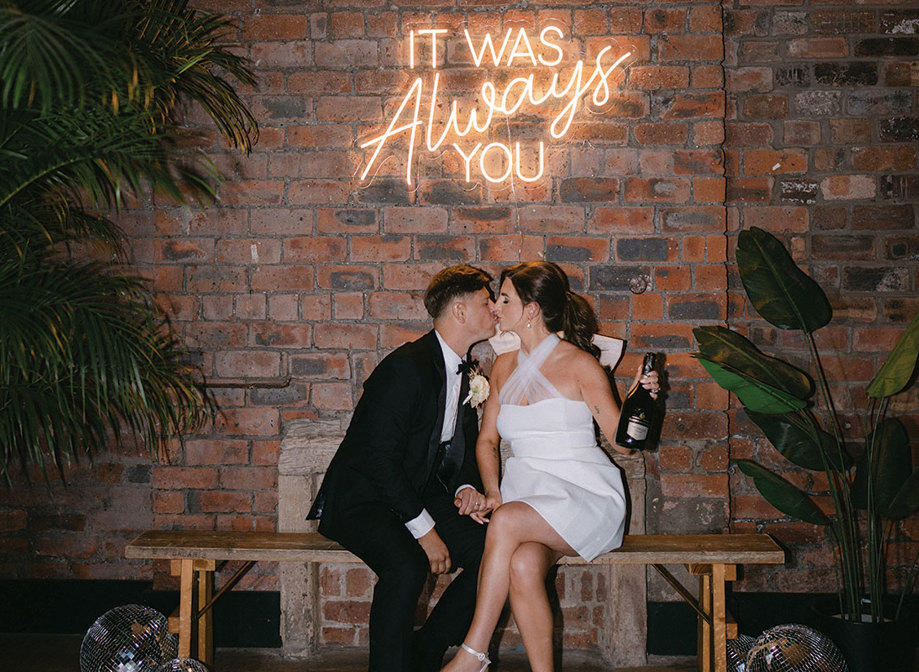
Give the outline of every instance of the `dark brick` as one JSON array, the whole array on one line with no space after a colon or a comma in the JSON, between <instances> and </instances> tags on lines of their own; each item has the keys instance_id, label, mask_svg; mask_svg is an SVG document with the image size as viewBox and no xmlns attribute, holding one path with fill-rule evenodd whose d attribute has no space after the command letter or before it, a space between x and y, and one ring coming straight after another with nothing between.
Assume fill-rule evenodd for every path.
<instances>
[{"instance_id":1,"label":"dark brick","mask_svg":"<svg viewBox=\"0 0 919 672\"><path fill-rule=\"evenodd\" d=\"M885 238L885 255L887 259L896 261L907 260L914 260L919 259L919 236L896 236Z\"/></svg>"},{"instance_id":2,"label":"dark brick","mask_svg":"<svg viewBox=\"0 0 919 672\"><path fill-rule=\"evenodd\" d=\"M81 514L31 512L28 517L28 525L30 530L35 531L58 530L81 531L85 531L86 516Z\"/></svg>"},{"instance_id":3,"label":"dark brick","mask_svg":"<svg viewBox=\"0 0 919 672\"><path fill-rule=\"evenodd\" d=\"M782 119L787 116L788 106L787 96L779 95L759 95L748 97L744 102L744 113L747 118L756 119Z\"/></svg>"},{"instance_id":4,"label":"dark brick","mask_svg":"<svg viewBox=\"0 0 919 672\"><path fill-rule=\"evenodd\" d=\"M618 201L619 185L619 180L615 178L597 178L577 177L562 180L559 190L559 194L563 202L613 202Z\"/></svg>"},{"instance_id":5,"label":"dark brick","mask_svg":"<svg viewBox=\"0 0 919 672\"><path fill-rule=\"evenodd\" d=\"M919 200L919 175L883 175L880 179L880 192L883 197L889 199Z\"/></svg>"},{"instance_id":6,"label":"dark brick","mask_svg":"<svg viewBox=\"0 0 919 672\"><path fill-rule=\"evenodd\" d=\"M686 350L693 346L688 338L676 335L667 335L657 336L645 335L642 339L649 349L674 350Z\"/></svg>"},{"instance_id":7,"label":"dark brick","mask_svg":"<svg viewBox=\"0 0 919 672\"><path fill-rule=\"evenodd\" d=\"M783 202L802 204L812 204L816 202L820 184L814 181L802 180L794 180L780 182L780 195Z\"/></svg>"},{"instance_id":8,"label":"dark brick","mask_svg":"<svg viewBox=\"0 0 919 672\"><path fill-rule=\"evenodd\" d=\"M463 182L451 180L433 180L423 184L421 193L424 201L429 204L450 205L474 205L482 202L481 188L468 189Z\"/></svg>"},{"instance_id":9,"label":"dark brick","mask_svg":"<svg viewBox=\"0 0 919 672\"><path fill-rule=\"evenodd\" d=\"M589 261L592 257L592 251L588 248L569 245L548 245L546 251L546 260L556 262L566 262Z\"/></svg>"},{"instance_id":10,"label":"dark brick","mask_svg":"<svg viewBox=\"0 0 919 672\"><path fill-rule=\"evenodd\" d=\"M816 206L813 212L813 221L817 229L826 230L833 230L845 228L847 221L847 212L845 208L834 206Z\"/></svg>"},{"instance_id":11,"label":"dark brick","mask_svg":"<svg viewBox=\"0 0 919 672\"><path fill-rule=\"evenodd\" d=\"M852 229L872 229L876 230L907 229L914 228L915 220L913 206L908 204L901 205L866 205L854 207L851 223Z\"/></svg>"},{"instance_id":12,"label":"dark brick","mask_svg":"<svg viewBox=\"0 0 919 672\"><path fill-rule=\"evenodd\" d=\"M892 118L884 118L879 121L879 132L881 140L885 141L902 142L913 142L919 140L919 117L896 117Z\"/></svg>"},{"instance_id":13,"label":"dark brick","mask_svg":"<svg viewBox=\"0 0 919 672\"><path fill-rule=\"evenodd\" d=\"M671 318L686 320L697 320L720 319L721 315L721 307L718 302L707 300L687 300L683 301L672 298L669 305L669 314Z\"/></svg>"},{"instance_id":14,"label":"dark brick","mask_svg":"<svg viewBox=\"0 0 919 672\"><path fill-rule=\"evenodd\" d=\"M375 286L375 280L373 276L368 273L360 272L350 272L340 271L330 273L331 287L338 290L358 290L373 289Z\"/></svg>"},{"instance_id":15,"label":"dark brick","mask_svg":"<svg viewBox=\"0 0 919 672\"><path fill-rule=\"evenodd\" d=\"M305 401L308 397L308 388L304 385L289 385L285 387L277 389L253 389L250 394L250 399L252 404L269 406L282 405L290 405L298 402Z\"/></svg>"},{"instance_id":16,"label":"dark brick","mask_svg":"<svg viewBox=\"0 0 919 672\"><path fill-rule=\"evenodd\" d=\"M919 32L919 11L913 10L892 10L881 13L880 20L880 32L890 34L915 33Z\"/></svg>"},{"instance_id":17,"label":"dark brick","mask_svg":"<svg viewBox=\"0 0 919 672\"><path fill-rule=\"evenodd\" d=\"M407 205L411 203L411 194L405 181L397 178L377 178L368 187L356 190L354 197L358 203L375 203Z\"/></svg>"},{"instance_id":18,"label":"dark brick","mask_svg":"<svg viewBox=\"0 0 919 672\"><path fill-rule=\"evenodd\" d=\"M874 259L874 236L866 235L819 235L813 237L811 243L814 256L824 259Z\"/></svg>"},{"instance_id":19,"label":"dark brick","mask_svg":"<svg viewBox=\"0 0 919 672\"><path fill-rule=\"evenodd\" d=\"M271 119L293 119L302 120L306 118L310 115L310 109L308 106L310 99L298 96L263 96L260 100Z\"/></svg>"},{"instance_id":20,"label":"dark brick","mask_svg":"<svg viewBox=\"0 0 919 672\"><path fill-rule=\"evenodd\" d=\"M459 239L450 236L423 236L424 245L420 247L415 246L419 259L423 261L464 261L467 257L463 249L458 248L452 245Z\"/></svg>"},{"instance_id":21,"label":"dark brick","mask_svg":"<svg viewBox=\"0 0 919 672\"><path fill-rule=\"evenodd\" d=\"M897 299L888 299L883 302L883 314L889 321L897 323L909 323L919 312L919 300L915 299Z\"/></svg>"},{"instance_id":22,"label":"dark brick","mask_svg":"<svg viewBox=\"0 0 919 672\"><path fill-rule=\"evenodd\" d=\"M817 83L826 85L837 86L864 85L875 85L878 81L878 72L876 63L866 62L858 62L840 63L817 63L814 67L814 76Z\"/></svg>"},{"instance_id":23,"label":"dark brick","mask_svg":"<svg viewBox=\"0 0 919 672\"><path fill-rule=\"evenodd\" d=\"M754 178L750 179L740 178L728 178L726 181L726 198L727 202L766 202L770 200L771 196L771 180L767 178Z\"/></svg>"},{"instance_id":24,"label":"dark brick","mask_svg":"<svg viewBox=\"0 0 919 672\"><path fill-rule=\"evenodd\" d=\"M811 13L810 18L814 33L821 35L846 35L870 33L875 32L874 12L865 11L839 10L819 10Z\"/></svg>"},{"instance_id":25,"label":"dark brick","mask_svg":"<svg viewBox=\"0 0 919 672\"><path fill-rule=\"evenodd\" d=\"M629 282L632 278L643 275L650 276L648 267L624 265L591 266L589 278L589 290L594 291L614 291L629 292Z\"/></svg>"},{"instance_id":26,"label":"dark brick","mask_svg":"<svg viewBox=\"0 0 919 672\"><path fill-rule=\"evenodd\" d=\"M620 260L625 261L665 261L668 257L668 240L664 238L638 238L634 239L619 239L617 242L617 254Z\"/></svg>"},{"instance_id":27,"label":"dark brick","mask_svg":"<svg viewBox=\"0 0 919 672\"><path fill-rule=\"evenodd\" d=\"M376 225L377 211L366 209L345 209L343 210L337 210L333 213L333 217L336 222L346 227L353 227L361 229Z\"/></svg>"},{"instance_id":28,"label":"dark brick","mask_svg":"<svg viewBox=\"0 0 919 672\"><path fill-rule=\"evenodd\" d=\"M848 94L847 110L850 115L857 116L865 116L872 114L883 116L898 115L911 112L912 91L893 91L880 93L868 90L866 91L855 91Z\"/></svg>"},{"instance_id":29,"label":"dark brick","mask_svg":"<svg viewBox=\"0 0 919 672\"><path fill-rule=\"evenodd\" d=\"M127 472L127 481L131 483L145 484L151 482L151 465L144 464L142 465L133 465Z\"/></svg>"},{"instance_id":30,"label":"dark brick","mask_svg":"<svg viewBox=\"0 0 919 672\"><path fill-rule=\"evenodd\" d=\"M844 269L843 289L854 291L886 292L895 291L901 291L908 288L908 269L895 267L857 267Z\"/></svg>"},{"instance_id":31,"label":"dark brick","mask_svg":"<svg viewBox=\"0 0 919 672\"><path fill-rule=\"evenodd\" d=\"M794 65L796 66L777 67L775 71L774 78L774 82L776 86L790 86L804 88L811 85L811 75L810 68L807 66Z\"/></svg>"},{"instance_id":32,"label":"dark brick","mask_svg":"<svg viewBox=\"0 0 919 672\"><path fill-rule=\"evenodd\" d=\"M854 54L856 57L861 56L912 56L919 55L919 38L905 37L897 38L871 38L858 41L855 45Z\"/></svg>"}]
</instances>

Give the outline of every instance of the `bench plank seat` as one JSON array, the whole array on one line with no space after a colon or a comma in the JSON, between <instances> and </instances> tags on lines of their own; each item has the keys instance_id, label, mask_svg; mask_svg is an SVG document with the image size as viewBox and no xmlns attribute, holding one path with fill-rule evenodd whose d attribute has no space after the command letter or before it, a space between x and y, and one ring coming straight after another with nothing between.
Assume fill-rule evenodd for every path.
<instances>
[{"instance_id":1,"label":"bench plank seat","mask_svg":"<svg viewBox=\"0 0 919 672\"><path fill-rule=\"evenodd\" d=\"M361 563L360 559L337 544L317 533L248 532L180 530L155 530L143 532L126 547L126 558L171 560L173 574L180 577L180 601L178 619L171 619L179 634L179 657L197 657L206 664L212 664L213 630L212 604L256 562ZM705 672L727 672L726 640L737 632L726 609L726 582L736 579L736 566L747 564L784 564L784 551L766 534L626 535L621 547L587 562L578 557L562 558L560 565L652 565L672 584L675 580L661 565L674 564L685 565L691 574L700 576L699 598L696 602L682 586L673 585L698 613L699 669ZM213 575L219 561L242 561L247 563L217 594L213 595Z\"/></svg>"}]
</instances>

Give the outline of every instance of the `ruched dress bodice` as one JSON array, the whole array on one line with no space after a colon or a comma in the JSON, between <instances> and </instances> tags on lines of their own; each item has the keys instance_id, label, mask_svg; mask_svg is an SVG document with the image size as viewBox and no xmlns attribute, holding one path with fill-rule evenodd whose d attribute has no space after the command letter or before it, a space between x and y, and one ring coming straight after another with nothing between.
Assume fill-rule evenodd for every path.
<instances>
[{"instance_id":1,"label":"ruched dress bodice","mask_svg":"<svg viewBox=\"0 0 919 672\"><path fill-rule=\"evenodd\" d=\"M512 455L507 461L500 488L503 502L521 501L531 505L582 558L589 560L620 545L624 531L626 503L620 470L597 444L592 415L586 403L565 398L557 395L526 405L502 403L497 420L497 428L501 437L510 443Z\"/></svg>"}]
</instances>

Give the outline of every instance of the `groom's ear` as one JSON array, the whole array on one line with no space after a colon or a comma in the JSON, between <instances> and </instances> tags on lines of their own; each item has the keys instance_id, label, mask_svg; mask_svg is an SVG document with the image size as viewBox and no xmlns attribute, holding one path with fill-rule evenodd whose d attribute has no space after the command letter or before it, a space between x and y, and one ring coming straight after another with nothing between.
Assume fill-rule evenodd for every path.
<instances>
[{"instance_id":1,"label":"groom's ear","mask_svg":"<svg viewBox=\"0 0 919 672\"><path fill-rule=\"evenodd\" d=\"M450 309L451 314L457 322L461 324L465 322L466 312L466 303L461 297L457 297L452 303Z\"/></svg>"}]
</instances>

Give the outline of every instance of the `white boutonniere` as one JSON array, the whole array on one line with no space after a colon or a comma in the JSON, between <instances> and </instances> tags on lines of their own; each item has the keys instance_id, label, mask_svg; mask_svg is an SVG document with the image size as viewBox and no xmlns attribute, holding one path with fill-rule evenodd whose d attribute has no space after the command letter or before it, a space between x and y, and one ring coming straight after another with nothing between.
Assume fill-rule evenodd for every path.
<instances>
[{"instance_id":1,"label":"white boutonniere","mask_svg":"<svg viewBox=\"0 0 919 672\"><path fill-rule=\"evenodd\" d=\"M472 365L467 372L469 379L469 391L466 397L463 401L463 404L469 403L472 408L476 408L483 403L489 397L490 387L488 379L481 373L476 365Z\"/></svg>"}]
</instances>

